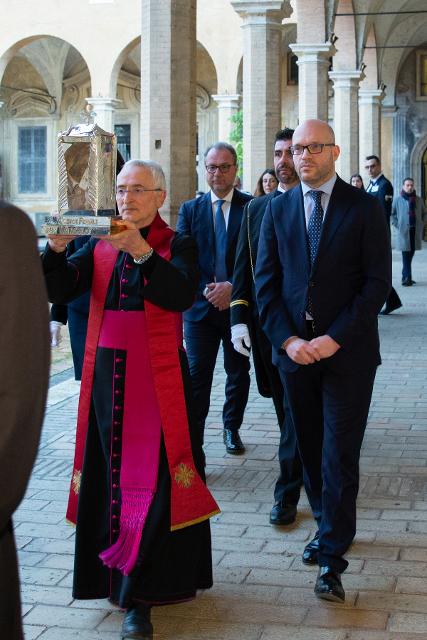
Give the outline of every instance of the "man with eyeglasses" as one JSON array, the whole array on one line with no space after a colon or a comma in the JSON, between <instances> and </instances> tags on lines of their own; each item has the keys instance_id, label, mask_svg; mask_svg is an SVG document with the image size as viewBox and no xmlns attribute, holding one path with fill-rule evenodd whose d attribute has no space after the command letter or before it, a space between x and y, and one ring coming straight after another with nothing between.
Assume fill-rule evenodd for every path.
<instances>
[{"instance_id":1,"label":"man with eyeglasses","mask_svg":"<svg viewBox=\"0 0 427 640\"><path fill-rule=\"evenodd\" d=\"M153 633L150 615L151 606L193 599L197 590L212 587L210 531L208 518L219 511L204 482L203 454L191 404L191 386L185 352L182 345L182 312L192 304L198 283L197 249L193 238L176 235L157 213L166 198L165 175L156 162L134 160L126 163L117 177L117 202L121 220L117 222L119 233L92 239L67 259L66 248L71 237L49 235L43 263L49 297L52 302L66 303L91 289L91 301L79 406L74 467L66 519L77 524L73 592L76 599L107 598L126 610L121 637L151 640Z\"/></svg>"},{"instance_id":2,"label":"man with eyeglasses","mask_svg":"<svg viewBox=\"0 0 427 640\"><path fill-rule=\"evenodd\" d=\"M353 540L356 529L356 499L358 490L360 449L366 425L376 369L380 362L377 315L390 289L391 273L391 256L387 225L380 205L362 190L353 188L335 174L335 162L341 152L334 139L334 133L327 123L319 120L306 120L295 129L291 148L301 185L269 202L262 224L255 277L258 304L262 326L273 345L273 357L286 388L304 469L304 484L317 526L314 537L304 548L302 563L320 565L314 591L317 597L343 603L345 595L340 576L349 563L343 557Z\"/></svg>"},{"instance_id":3,"label":"man with eyeglasses","mask_svg":"<svg viewBox=\"0 0 427 640\"><path fill-rule=\"evenodd\" d=\"M190 235L196 240L199 251L199 268L201 276L195 302L189 311L184 313L184 331L201 437L203 439L206 418L209 411L211 390L215 365L219 347L222 341L226 376L225 401L223 409L223 438L227 453L240 454L245 451L239 432L248 398L250 382L248 358L235 351L231 340L230 317L230 305L235 254L244 206L253 197L234 188L237 171L237 156L234 148L227 143L219 142L207 149L204 156L206 171L206 178L211 190L201 197L183 203L179 212L177 231Z\"/></svg>"},{"instance_id":4,"label":"man with eyeglasses","mask_svg":"<svg viewBox=\"0 0 427 640\"><path fill-rule=\"evenodd\" d=\"M366 189L367 193L375 197L380 203L385 214L389 230L390 232L390 220L394 190L392 184L383 174L380 159L375 155L366 156L366 161L365 168L370 178L370 182ZM380 311L380 315L386 315L402 307L402 301L393 286L388 296L383 310Z\"/></svg>"},{"instance_id":5,"label":"man with eyeglasses","mask_svg":"<svg viewBox=\"0 0 427 640\"><path fill-rule=\"evenodd\" d=\"M293 129L286 128L276 133L274 144L274 167L279 183L279 187L267 195L252 199L245 207L236 253L236 259L234 271L231 307L232 341L236 350L247 357L252 353L259 393L265 397L272 397L280 430L280 441L278 451L280 473L274 489L274 504L270 512L269 520L272 525L288 525L295 521L302 482L302 466L297 446L296 437L288 402L284 400L284 388L277 369L272 360L272 346L260 325L256 296L254 278L260 230L263 217L270 201L298 185L299 181L290 149L292 142Z\"/></svg>"}]
</instances>

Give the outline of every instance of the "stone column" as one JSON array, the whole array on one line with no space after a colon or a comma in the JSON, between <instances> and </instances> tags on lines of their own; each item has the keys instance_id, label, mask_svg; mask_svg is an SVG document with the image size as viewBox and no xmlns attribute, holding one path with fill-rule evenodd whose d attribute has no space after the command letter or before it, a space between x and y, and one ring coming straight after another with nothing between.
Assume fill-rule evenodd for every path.
<instances>
[{"instance_id":1,"label":"stone column","mask_svg":"<svg viewBox=\"0 0 427 640\"><path fill-rule=\"evenodd\" d=\"M396 111L392 113L393 117L393 141L392 145L393 151L393 162L392 166L393 172L392 178L395 194L399 193L404 178L410 175L410 150L408 147L407 115L409 110L409 105L399 105Z\"/></svg>"},{"instance_id":2,"label":"stone column","mask_svg":"<svg viewBox=\"0 0 427 640\"><path fill-rule=\"evenodd\" d=\"M226 94L217 94L211 96L218 103L218 140L228 142L229 140L230 133L234 126L231 120L232 116L238 111L239 105L240 95L236 94L232 95Z\"/></svg>"},{"instance_id":3,"label":"stone column","mask_svg":"<svg viewBox=\"0 0 427 640\"><path fill-rule=\"evenodd\" d=\"M299 43L291 44L290 47L293 53L298 56L297 62L299 69L298 87L299 93L299 121L300 123L307 119L320 119L328 122L328 71L330 64L329 58L335 54L335 47L329 42L315 44L307 43Z\"/></svg>"},{"instance_id":4,"label":"stone column","mask_svg":"<svg viewBox=\"0 0 427 640\"><path fill-rule=\"evenodd\" d=\"M232 0L231 4L243 21L242 27L244 39L243 72L243 183L245 189L252 191L260 175L266 167L271 166L274 135L281 125L281 29L282 19L290 15L291 9L289 0Z\"/></svg>"},{"instance_id":5,"label":"stone column","mask_svg":"<svg viewBox=\"0 0 427 640\"><path fill-rule=\"evenodd\" d=\"M120 102L121 101L111 98L95 97L90 97L85 99L89 105L93 106L94 120L101 128L108 132L114 133L113 115L115 110Z\"/></svg>"},{"instance_id":6,"label":"stone column","mask_svg":"<svg viewBox=\"0 0 427 640\"><path fill-rule=\"evenodd\" d=\"M334 127L336 142L341 147L341 152L336 164L337 173L347 182L352 174L359 171L359 130L358 107L358 93L359 83L364 77L363 72L359 70L343 70L330 72L329 76L332 80L334 84Z\"/></svg>"},{"instance_id":7,"label":"stone column","mask_svg":"<svg viewBox=\"0 0 427 640\"><path fill-rule=\"evenodd\" d=\"M184 201L195 196L196 182L196 0L141 0L142 18L141 45L141 157L159 162L165 171L167 181L168 197L162 211L174 226L180 204Z\"/></svg>"},{"instance_id":8,"label":"stone column","mask_svg":"<svg viewBox=\"0 0 427 640\"><path fill-rule=\"evenodd\" d=\"M365 160L368 155L376 155L381 158L381 130L380 126L381 102L384 96L384 92L380 89L359 89L359 168L361 173L364 166Z\"/></svg>"}]
</instances>

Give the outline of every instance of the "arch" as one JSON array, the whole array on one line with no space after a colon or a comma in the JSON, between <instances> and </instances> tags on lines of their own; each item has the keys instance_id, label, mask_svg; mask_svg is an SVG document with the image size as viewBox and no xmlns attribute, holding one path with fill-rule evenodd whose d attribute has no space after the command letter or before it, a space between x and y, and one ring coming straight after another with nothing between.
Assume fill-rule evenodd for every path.
<instances>
[{"instance_id":1,"label":"arch","mask_svg":"<svg viewBox=\"0 0 427 640\"><path fill-rule=\"evenodd\" d=\"M202 86L210 95L218 93L218 74L213 59L208 51L201 42L197 41L196 43L197 49L197 71L196 80L197 84Z\"/></svg>"},{"instance_id":2,"label":"arch","mask_svg":"<svg viewBox=\"0 0 427 640\"><path fill-rule=\"evenodd\" d=\"M377 89L379 85L378 62L376 43L375 25L372 23L367 35L363 50L363 62L365 65L364 73L365 77L360 86L361 89Z\"/></svg>"},{"instance_id":3,"label":"arch","mask_svg":"<svg viewBox=\"0 0 427 640\"><path fill-rule=\"evenodd\" d=\"M422 160L425 153L427 149L427 132L419 138L415 144L410 155L410 172L413 178L418 189L421 189L422 181Z\"/></svg>"},{"instance_id":4,"label":"arch","mask_svg":"<svg viewBox=\"0 0 427 640\"><path fill-rule=\"evenodd\" d=\"M135 49L140 45L141 38L138 36L128 43L122 50L117 57L115 62L113 64L109 84L109 96L115 96L116 94L119 75L123 65L128 57L132 52ZM139 66L139 70L141 73L140 64Z\"/></svg>"},{"instance_id":5,"label":"arch","mask_svg":"<svg viewBox=\"0 0 427 640\"><path fill-rule=\"evenodd\" d=\"M69 42L57 37L42 34L19 40L15 43L2 56L0 90L8 95L8 101L13 103L9 111L16 115L30 115L32 101L35 108L35 115L46 115L60 112L65 78L67 73L67 60L70 67L70 54L75 63L78 59L80 70L84 69L86 82L90 84L90 75L87 63L79 51Z\"/></svg>"},{"instance_id":6,"label":"arch","mask_svg":"<svg viewBox=\"0 0 427 640\"><path fill-rule=\"evenodd\" d=\"M239 63L237 71L236 82L236 94L241 95L243 94L243 56L242 56Z\"/></svg>"}]
</instances>

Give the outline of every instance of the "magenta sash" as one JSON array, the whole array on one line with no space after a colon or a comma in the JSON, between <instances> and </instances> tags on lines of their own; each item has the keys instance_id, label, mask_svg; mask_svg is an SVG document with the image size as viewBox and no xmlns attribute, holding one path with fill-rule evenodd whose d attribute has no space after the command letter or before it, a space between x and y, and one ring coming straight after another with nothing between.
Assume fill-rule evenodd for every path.
<instances>
[{"instance_id":1,"label":"magenta sash","mask_svg":"<svg viewBox=\"0 0 427 640\"><path fill-rule=\"evenodd\" d=\"M120 532L117 540L111 547L100 554L101 559L109 568L117 567L123 574L128 575L136 562L142 534L148 511L156 491L161 433L161 419L149 358L146 320L144 311L106 311L103 316L98 347L126 350L126 370L124 390L124 399L113 398L113 405L124 401L123 410L122 445L120 475L121 509L120 518Z\"/></svg>"}]
</instances>

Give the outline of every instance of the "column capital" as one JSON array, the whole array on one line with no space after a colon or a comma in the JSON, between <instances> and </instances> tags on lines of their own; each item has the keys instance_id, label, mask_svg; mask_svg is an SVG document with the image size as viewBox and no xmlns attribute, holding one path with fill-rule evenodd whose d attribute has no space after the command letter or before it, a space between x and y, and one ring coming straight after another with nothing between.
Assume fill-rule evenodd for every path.
<instances>
[{"instance_id":1,"label":"column capital","mask_svg":"<svg viewBox=\"0 0 427 640\"><path fill-rule=\"evenodd\" d=\"M89 97L85 99L88 104L93 106L96 113L96 109L104 111L113 111L121 104L121 100L109 97L97 97Z\"/></svg>"},{"instance_id":2,"label":"column capital","mask_svg":"<svg viewBox=\"0 0 427 640\"><path fill-rule=\"evenodd\" d=\"M398 111L402 112L400 107L398 110L397 106L393 105L385 105L387 106L382 106L381 111L381 115L385 117L394 117L397 115Z\"/></svg>"},{"instance_id":3,"label":"column capital","mask_svg":"<svg viewBox=\"0 0 427 640\"><path fill-rule=\"evenodd\" d=\"M282 20L289 17L293 10L289 0L231 0L231 4L236 12L241 17L245 24L255 24L261 22L263 23L268 22L272 25L281 26Z\"/></svg>"},{"instance_id":4,"label":"column capital","mask_svg":"<svg viewBox=\"0 0 427 640\"><path fill-rule=\"evenodd\" d=\"M349 87L357 85L361 81L365 78L363 71L359 70L342 70L338 71L332 71L328 73L329 77L334 83L334 87Z\"/></svg>"},{"instance_id":5,"label":"column capital","mask_svg":"<svg viewBox=\"0 0 427 640\"><path fill-rule=\"evenodd\" d=\"M237 108L241 97L240 94L212 94L211 96L213 100L215 100L218 104L218 108Z\"/></svg>"},{"instance_id":6,"label":"column capital","mask_svg":"<svg viewBox=\"0 0 427 640\"><path fill-rule=\"evenodd\" d=\"M373 90L375 89L365 89L359 88L359 105L372 104L376 103L379 105L383 99L385 95L384 91L381 89Z\"/></svg>"},{"instance_id":7,"label":"column capital","mask_svg":"<svg viewBox=\"0 0 427 640\"><path fill-rule=\"evenodd\" d=\"M308 63L315 62L329 62L329 58L336 54L336 47L330 42L326 42L324 43L294 43L289 45L293 53L298 56L297 64L299 65L308 62Z\"/></svg>"}]
</instances>

